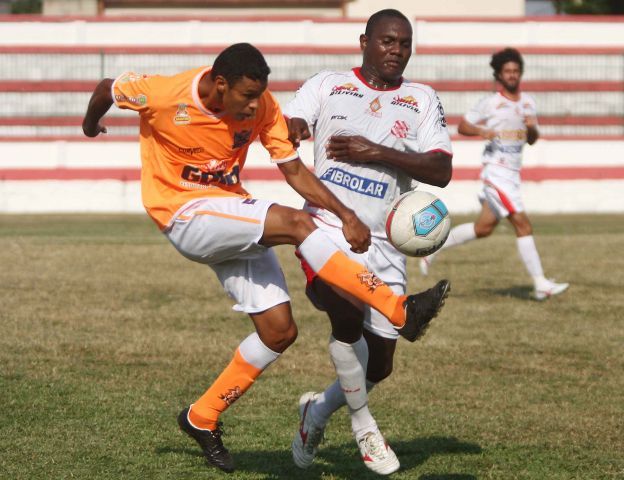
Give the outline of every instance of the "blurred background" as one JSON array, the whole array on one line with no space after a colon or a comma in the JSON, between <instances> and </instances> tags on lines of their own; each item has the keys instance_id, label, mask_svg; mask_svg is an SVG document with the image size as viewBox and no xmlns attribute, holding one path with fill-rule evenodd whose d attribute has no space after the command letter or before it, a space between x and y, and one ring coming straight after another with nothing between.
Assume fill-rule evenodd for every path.
<instances>
[{"instance_id":1,"label":"blurred background","mask_svg":"<svg viewBox=\"0 0 624 480\"><path fill-rule=\"evenodd\" d=\"M620 0L479 0L401 1L345 0L0 0L0 213L85 212L141 212L139 177L138 119L135 113L112 108L105 120L109 134L91 140L83 136L80 125L91 93L99 80L129 71L152 74L169 74L209 64L226 45L246 40L262 50L271 68L270 87L281 103L287 102L305 79L322 69L347 70L361 64L358 40L370 15L381 8L399 8L413 22L415 51L404 76L434 86L443 103L454 142L454 181L444 190L425 187L443 197L453 213L471 213L480 208L476 197L482 142L455 134L460 117L483 96L495 90L489 59L493 52L509 45L518 48L526 59L522 89L536 97L542 139L524 152L523 191L529 213L624 212L624 3ZM253 144L244 178L248 190L258 197L269 197L297 207L302 201L285 183L261 146ZM299 151L306 164L313 165L311 144L304 144Z\"/></svg>"}]
</instances>

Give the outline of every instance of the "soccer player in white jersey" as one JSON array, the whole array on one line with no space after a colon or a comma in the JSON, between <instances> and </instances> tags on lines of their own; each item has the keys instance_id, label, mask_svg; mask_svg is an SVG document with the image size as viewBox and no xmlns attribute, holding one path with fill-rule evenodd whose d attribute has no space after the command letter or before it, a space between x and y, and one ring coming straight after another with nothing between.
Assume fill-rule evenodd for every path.
<instances>
[{"instance_id":1,"label":"soccer player in white jersey","mask_svg":"<svg viewBox=\"0 0 624 480\"><path fill-rule=\"evenodd\" d=\"M372 242L368 253L361 255L350 252L342 234L340 220L327 209L307 201L304 208L313 216L315 223L353 258L374 269L381 279L398 293L404 292L406 285L406 258L390 244L385 233L385 215L389 206L397 196L416 187L421 182L443 187L450 181L452 170L452 151L442 107L434 90L428 86L403 79L402 75L412 52L412 28L407 18L397 10L387 9L372 15L360 40L363 57L362 67L342 72L324 71L308 79L285 109L291 139L295 145L314 133L315 174L341 201L355 209L362 220L371 230ZM311 465L331 414L347 403L351 416L353 432L366 467L380 474L390 474L400 467L398 459L386 442L368 408L368 391L391 373L397 334L379 312L355 302L347 292L332 289L301 262L308 279L307 294L316 307L327 312L333 327L328 349L339 379L321 393L307 392L299 401L300 423L292 444L294 462L303 469ZM442 306L450 287L449 281L443 280L422 294L423 308L429 309L432 319Z\"/></svg>"},{"instance_id":2,"label":"soccer player in white jersey","mask_svg":"<svg viewBox=\"0 0 624 480\"><path fill-rule=\"evenodd\" d=\"M521 54L515 49L507 48L493 55L490 64L494 71L494 76L501 90L484 98L464 116L458 127L459 134L470 136L480 136L488 141L482 156L483 169L481 174L483 188L479 196L482 206L481 212L476 222L462 224L453 228L442 250L466 243L472 240L489 236L502 218L507 218L515 229L519 254L534 283L533 297L537 300L543 300L563 292L569 287L569 283L557 283L545 278L533 235L532 225L525 211L520 190L520 172L522 164L522 150L525 144L533 145L539 137L535 102L533 98L519 89L524 65ZM421 259L420 268L422 273L426 276L437 253Z\"/></svg>"}]
</instances>

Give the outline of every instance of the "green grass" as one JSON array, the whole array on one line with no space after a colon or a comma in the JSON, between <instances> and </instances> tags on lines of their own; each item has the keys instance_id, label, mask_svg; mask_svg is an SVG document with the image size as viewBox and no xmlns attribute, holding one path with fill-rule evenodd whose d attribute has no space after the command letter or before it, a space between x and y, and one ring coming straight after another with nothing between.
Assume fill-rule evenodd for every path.
<instances>
[{"instance_id":1,"label":"green grass","mask_svg":"<svg viewBox=\"0 0 624 480\"><path fill-rule=\"evenodd\" d=\"M229 360L238 343L252 330L251 321L234 311L211 270L180 257L144 216L0 216L0 479L204 479L225 477L205 464L197 446L178 431L175 418L179 410L200 395ZM399 342L393 375L371 394L371 408L403 466L392 478L429 480L510 479L624 479L624 249L624 216L532 216L546 274L572 283L569 293L542 303L529 300L530 284L516 253L514 236L503 224L493 237L446 252L438 258L430 278L420 278L415 260L409 262L411 290L421 290L443 276L452 279L454 288L443 312L420 343ZM345 411L333 417L317 462L306 472L293 467L289 444L297 423L296 402L302 391L322 388L334 379L327 353L328 321L311 307L303 295L303 281L290 247L278 248L293 298L293 309L300 331L299 339L241 400L224 415L226 444L234 454L238 470L230 479L335 479L376 478L359 461Z\"/></svg>"}]
</instances>

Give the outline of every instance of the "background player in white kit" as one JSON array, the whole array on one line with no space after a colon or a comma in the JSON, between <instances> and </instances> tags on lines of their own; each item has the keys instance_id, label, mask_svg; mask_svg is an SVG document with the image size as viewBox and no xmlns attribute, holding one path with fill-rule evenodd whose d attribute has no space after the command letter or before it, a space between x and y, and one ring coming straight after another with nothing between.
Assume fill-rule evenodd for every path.
<instances>
[{"instance_id":1,"label":"background player in white kit","mask_svg":"<svg viewBox=\"0 0 624 480\"><path fill-rule=\"evenodd\" d=\"M403 80L402 75L412 52L412 28L406 17L397 10L381 10L370 17L360 43L363 53L363 67L344 72L323 71L306 81L292 101L284 109L293 143L310 136L310 126L314 132L315 173L344 204L356 209L361 220L371 229L372 243L367 253L362 255L351 253L341 231L341 221L327 210L307 201L304 209L310 212L319 228L328 234L343 250L374 270L396 293L404 292L406 285L406 258L388 242L385 232L385 212L397 196L416 187L418 181L444 187L450 181L452 170L451 146L442 107L435 91L428 86ZM332 323L329 351L339 379L321 393L308 392L300 398L301 423L292 444L294 462L303 469L311 464L331 414L346 403L349 407L354 435L366 466L377 473L390 474L399 468L399 461L382 436L368 408L368 390L391 373L397 335L389 322L377 311L353 302L345 292L338 293L316 276L302 262L308 278L308 295L317 308L326 311ZM442 306L451 284L444 280L421 295L424 308L430 309L432 318Z\"/></svg>"},{"instance_id":2,"label":"background player in white kit","mask_svg":"<svg viewBox=\"0 0 624 480\"><path fill-rule=\"evenodd\" d=\"M464 116L458 128L458 133L469 136L480 136L488 141L482 156L483 169L481 174L483 189L479 196L482 206L480 215L475 223L465 223L453 228L446 243L441 250L460 245L472 240L489 236L502 218L507 218L514 227L517 238L517 247L521 258L534 283L534 299L541 300L562 293L568 288L569 283L556 283L545 278L534 240L532 226L523 206L520 188L520 172L522 164L522 149L526 143L533 145L539 137L537 126L536 105L533 98L520 90L520 83L524 65L522 57L516 49L507 48L493 55L490 64L494 71L494 76L501 87L500 91L484 98ZM420 260L421 272L426 275L437 253Z\"/></svg>"}]
</instances>

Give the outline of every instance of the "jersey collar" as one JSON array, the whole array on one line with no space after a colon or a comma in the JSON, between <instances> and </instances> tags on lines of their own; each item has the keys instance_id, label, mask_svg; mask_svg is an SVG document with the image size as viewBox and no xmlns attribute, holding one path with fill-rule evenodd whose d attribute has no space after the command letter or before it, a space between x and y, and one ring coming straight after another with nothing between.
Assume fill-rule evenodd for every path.
<instances>
[{"instance_id":1,"label":"jersey collar","mask_svg":"<svg viewBox=\"0 0 624 480\"><path fill-rule=\"evenodd\" d=\"M357 78L368 88L373 90L378 91L384 92L397 90L401 87L404 80L402 76L400 80L402 82L401 83L395 87L384 89L377 88L372 86L366 81L361 73L361 68L359 67L354 67L352 70Z\"/></svg>"},{"instance_id":2,"label":"jersey collar","mask_svg":"<svg viewBox=\"0 0 624 480\"><path fill-rule=\"evenodd\" d=\"M203 104L199 95L199 83L202 78L211 71L212 67L207 67L202 70L194 77L191 88L191 94L196 107L203 113L208 116L214 118L220 118L224 116L225 112L216 113L210 110Z\"/></svg>"}]
</instances>

